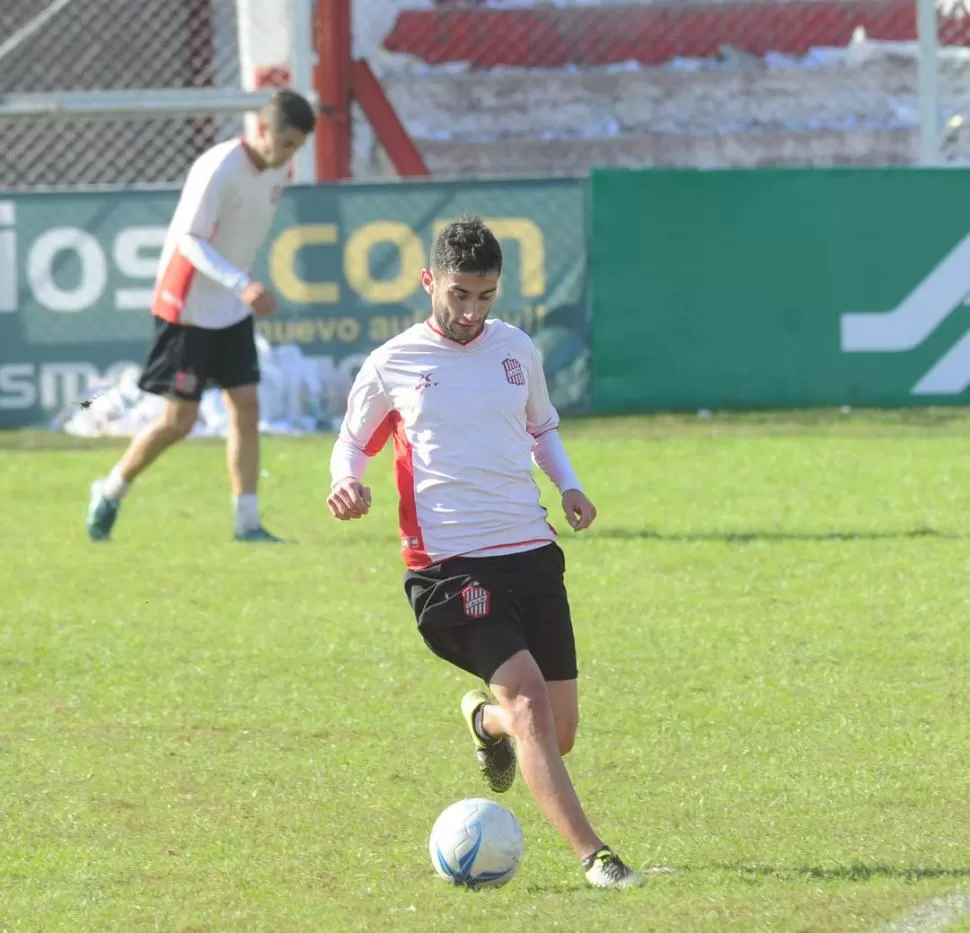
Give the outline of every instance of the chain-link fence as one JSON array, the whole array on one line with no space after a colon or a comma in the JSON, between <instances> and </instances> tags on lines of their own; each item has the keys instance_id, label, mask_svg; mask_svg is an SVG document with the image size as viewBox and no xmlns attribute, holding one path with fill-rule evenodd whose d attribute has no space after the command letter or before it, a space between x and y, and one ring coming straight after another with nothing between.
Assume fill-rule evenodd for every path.
<instances>
[{"instance_id":1,"label":"chain-link fence","mask_svg":"<svg viewBox=\"0 0 970 933\"><path fill-rule=\"evenodd\" d=\"M62 92L93 92L85 100L96 110L103 97L106 105L114 99L98 92L193 89L234 90L256 87L262 78L271 77L273 66L286 65L291 54L291 1L247 2L240 0L153 0L147 3L118 0L4 0L0 5L0 102L7 95L50 93L52 107ZM180 182L193 158L207 146L242 130L241 116L231 112L193 113L153 115L155 99L146 93L121 115L0 117L0 188L68 187L98 185L169 184Z\"/></svg>"},{"instance_id":2,"label":"chain-link fence","mask_svg":"<svg viewBox=\"0 0 970 933\"><path fill-rule=\"evenodd\" d=\"M752 0L728 3L682 2L675 4L529 5L503 9L499 0L464 8L412 0L355 0L355 32L367 35L366 53L433 173L468 175L500 173L582 171L593 165L726 167L775 165L914 164L920 160L920 130L927 98L922 99L916 0ZM966 107L966 44L970 44L966 0L938 7L940 48L932 54L939 66L937 99L942 130L953 134ZM379 172L380 159L358 149L359 166ZM950 145L944 149L948 157L970 156L970 149Z\"/></svg>"},{"instance_id":3,"label":"chain-link fence","mask_svg":"<svg viewBox=\"0 0 970 933\"><path fill-rule=\"evenodd\" d=\"M933 74L920 64L917 19L920 0L750 0L727 3L705 2L601 4L521 4L503 9L504 0L457 6L426 0L352 0L354 56L367 59L432 171L437 177L580 172L597 165L726 167L771 165L916 164L926 152L919 135L929 116L936 116L943 159L970 160L967 47L970 41L966 0L937 0L938 35ZM4 94L152 89L235 89L256 87L289 64L297 44L312 45L312 29L293 31L293 0L42 0L6 0L0 6L0 103ZM190 160L210 143L238 132L243 122L236 111L177 114L145 111L115 116L0 118L0 186L13 189L91 185L172 184L180 181ZM356 176L385 177L391 169L359 109L354 108L353 167Z\"/></svg>"},{"instance_id":4,"label":"chain-link fence","mask_svg":"<svg viewBox=\"0 0 970 933\"><path fill-rule=\"evenodd\" d=\"M965 0L946 0L936 4L937 17L937 44L936 65L931 77L933 89L929 96L935 105L931 116L939 143L936 155L939 161L958 164L970 163L970 4ZM924 119L928 115L924 107Z\"/></svg>"}]
</instances>

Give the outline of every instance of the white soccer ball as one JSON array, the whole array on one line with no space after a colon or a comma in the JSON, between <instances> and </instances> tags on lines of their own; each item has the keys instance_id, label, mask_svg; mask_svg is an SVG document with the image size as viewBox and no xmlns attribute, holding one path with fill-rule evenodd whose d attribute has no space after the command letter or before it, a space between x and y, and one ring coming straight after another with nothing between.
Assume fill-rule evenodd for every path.
<instances>
[{"instance_id":1,"label":"white soccer ball","mask_svg":"<svg viewBox=\"0 0 970 933\"><path fill-rule=\"evenodd\" d=\"M478 798L470 798L453 803L441 813L434 824L429 841L429 848L432 864L439 876L454 884L471 888L500 887L512 879L516 873L524 853L524 838L518 822L510 810L492 801Z\"/></svg>"}]
</instances>

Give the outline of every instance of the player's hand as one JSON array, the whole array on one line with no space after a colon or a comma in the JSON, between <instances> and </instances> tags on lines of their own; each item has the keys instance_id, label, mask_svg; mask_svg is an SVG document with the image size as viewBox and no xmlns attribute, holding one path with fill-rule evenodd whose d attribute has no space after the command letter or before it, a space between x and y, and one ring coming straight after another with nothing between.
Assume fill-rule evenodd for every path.
<instances>
[{"instance_id":1,"label":"player's hand","mask_svg":"<svg viewBox=\"0 0 970 933\"><path fill-rule=\"evenodd\" d=\"M246 285L240 294L241 300L250 307L255 317L268 317L276 311L276 301L274 296L260 283L253 281Z\"/></svg>"},{"instance_id":2,"label":"player's hand","mask_svg":"<svg viewBox=\"0 0 970 933\"><path fill-rule=\"evenodd\" d=\"M327 503L332 515L339 520L344 521L361 518L369 512L371 501L371 490L354 477L348 477L339 481L333 488L328 498Z\"/></svg>"},{"instance_id":3,"label":"player's hand","mask_svg":"<svg viewBox=\"0 0 970 933\"><path fill-rule=\"evenodd\" d=\"M565 491L562 495L562 507L567 520L572 528L576 531L580 531L589 527L597 516L597 511L594 505L584 493L579 490L573 489Z\"/></svg>"}]
</instances>

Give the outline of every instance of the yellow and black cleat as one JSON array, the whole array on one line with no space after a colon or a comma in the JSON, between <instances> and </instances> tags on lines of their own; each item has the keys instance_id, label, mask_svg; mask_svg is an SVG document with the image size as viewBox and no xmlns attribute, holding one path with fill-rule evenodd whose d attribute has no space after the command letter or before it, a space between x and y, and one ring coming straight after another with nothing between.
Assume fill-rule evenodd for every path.
<instances>
[{"instance_id":1,"label":"yellow and black cleat","mask_svg":"<svg viewBox=\"0 0 970 933\"><path fill-rule=\"evenodd\" d=\"M490 740L480 733L476 725L476 716L481 706L494 702L483 690L473 690L465 694L461 703L461 710L475 744L480 770L491 790L496 793L503 793L509 789L514 781L516 769L516 756L512 740L508 737Z\"/></svg>"}]
</instances>

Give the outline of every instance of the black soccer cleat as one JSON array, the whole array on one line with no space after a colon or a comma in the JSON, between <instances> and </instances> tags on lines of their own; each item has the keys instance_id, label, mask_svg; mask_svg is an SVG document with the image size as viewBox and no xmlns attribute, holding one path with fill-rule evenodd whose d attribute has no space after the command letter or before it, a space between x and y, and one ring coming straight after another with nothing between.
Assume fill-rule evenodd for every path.
<instances>
[{"instance_id":1,"label":"black soccer cleat","mask_svg":"<svg viewBox=\"0 0 970 933\"><path fill-rule=\"evenodd\" d=\"M514 780L516 771L516 756L512 740L508 737L487 741L481 736L475 726L476 715L482 706L492 701L484 691L474 690L464 694L461 705L461 710L473 739L480 770L491 790L496 793L504 793L510 788Z\"/></svg>"}]
</instances>

